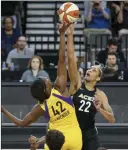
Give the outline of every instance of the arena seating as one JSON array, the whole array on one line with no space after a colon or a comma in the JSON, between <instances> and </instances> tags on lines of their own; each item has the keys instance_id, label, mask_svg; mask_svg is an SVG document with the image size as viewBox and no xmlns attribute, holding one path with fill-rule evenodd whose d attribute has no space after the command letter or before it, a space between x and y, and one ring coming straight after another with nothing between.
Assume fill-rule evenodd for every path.
<instances>
[{"instance_id":1,"label":"arena seating","mask_svg":"<svg viewBox=\"0 0 128 150\"><path fill-rule=\"evenodd\" d=\"M39 50L43 49L46 50L52 50L57 49L58 51L59 45L59 38L57 28L57 23L59 22L57 14L57 11L60 6L63 3L61 2L56 2L56 3L52 1L49 2L45 1L41 2L37 1L39 2L28 2L27 5L28 10L27 11L27 19L26 30L26 34L28 37L28 43L30 46ZM83 35L83 26L81 18L80 18L76 26L75 36L74 41L75 39L75 50L79 52L80 49L84 51L85 49L83 41L84 40ZM81 15L84 11L84 7L83 2L75 2L79 7L81 11ZM36 48L35 46L36 44Z\"/></svg>"}]
</instances>

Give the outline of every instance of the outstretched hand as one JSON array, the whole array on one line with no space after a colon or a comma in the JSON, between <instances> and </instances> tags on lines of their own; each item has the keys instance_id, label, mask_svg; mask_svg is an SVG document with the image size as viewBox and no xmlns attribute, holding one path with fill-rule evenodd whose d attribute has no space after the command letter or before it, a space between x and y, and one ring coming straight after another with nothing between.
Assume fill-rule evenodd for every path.
<instances>
[{"instance_id":1,"label":"outstretched hand","mask_svg":"<svg viewBox=\"0 0 128 150\"><path fill-rule=\"evenodd\" d=\"M31 135L31 136L28 140L30 144L30 150L35 150L39 147L38 138L36 138L36 137Z\"/></svg>"},{"instance_id":2,"label":"outstretched hand","mask_svg":"<svg viewBox=\"0 0 128 150\"><path fill-rule=\"evenodd\" d=\"M76 22L72 24L67 28L67 31L66 31L68 35L73 34L74 33L74 29Z\"/></svg>"},{"instance_id":3,"label":"outstretched hand","mask_svg":"<svg viewBox=\"0 0 128 150\"><path fill-rule=\"evenodd\" d=\"M65 33L67 29L71 24L72 23L66 24L65 22L62 24L58 24L58 27L59 33Z\"/></svg>"}]
</instances>

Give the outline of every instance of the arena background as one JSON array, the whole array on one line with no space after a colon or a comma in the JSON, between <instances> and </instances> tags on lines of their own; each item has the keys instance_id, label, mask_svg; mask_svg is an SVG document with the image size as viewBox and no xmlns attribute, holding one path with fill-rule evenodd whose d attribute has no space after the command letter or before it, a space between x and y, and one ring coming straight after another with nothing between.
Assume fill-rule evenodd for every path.
<instances>
[{"instance_id":1,"label":"arena background","mask_svg":"<svg viewBox=\"0 0 128 150\"><path fill-rule=\"evenodd\" d=\"M14 20L14 28L20 31L21 35L25 35L27 40L28 46L35 50L35 54L39 55L43 58L45 69L48 73L52 82L54 82L56 75L56 68L54 67L57 63L58 59L59 35L57 29L57 24L59 21L57 11L61 4L66 1L25 1L27 2L19 1L1 1L2 16L2 20L6 16L13 16ZM110 103L113 109L116 119L116 124L111 124L107 123L99 114L96 117L96 124L98 129L100 141L102 146L110 149L117 150L128 149L128 83L128 42L128 34L122 36L120 47L124 54L126 59L126 66L122 69L123 73L123 77L119 78L119 80L112 82L102 82L98 84L98 87L104 91L108 97ZM25 70L15 70L11 71L7 69L3 68L4 59L2 55L2 70L1 74L2 82L2 105L19 118L22 119L25 115L34 106L35 102L30 95L29 89L30 83L22 82L20 81L22 74ZM106 50L108 39L113 35L105 34L92 35L90 41L93 43L88 43L86 35L83 34L83 31L86 27L85 13L87 7L87 3L83 1L71 1L78 5L81 15L76 26L74 38L75 44L75 51L78 58L78 64L83 65L84 61L84 72L87 68L88 54L92 54L94 61L96 58L96 54L101 50ZM45 135L46 131L47 121L44 117L40 118L37 122L26 128L21 128L17 127L7 119L7 117L2 114L1 118L2 122L1 134L2 142L2 149L29 149L28 139L30 135L34 135L38 137ZM111 4L107 2L108 8ZM49 68L48 64L52 63ZM3 21L1 23L2 27L3 27ZM67 86L69 86L70 82L69 83Z\"/></svg>"}]
</instances>

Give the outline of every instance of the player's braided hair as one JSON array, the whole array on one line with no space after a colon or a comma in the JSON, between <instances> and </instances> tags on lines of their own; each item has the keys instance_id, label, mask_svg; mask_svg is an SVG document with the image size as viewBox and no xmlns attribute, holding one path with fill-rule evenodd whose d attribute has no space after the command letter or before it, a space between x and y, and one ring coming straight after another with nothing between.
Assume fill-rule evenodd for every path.
<instances>
[{"instance_id":1,"label":"player's braided hair","mask_svg":"<svg viewBox=\"0 0 128 150\"><path fill-rule=\"evenodd\" d=\"M56 130L51 130L47 132L46 137L46 143L50 150L61 150L62 147L65 141L65 137L60 131Z\"/></svg>"}]
</instances>

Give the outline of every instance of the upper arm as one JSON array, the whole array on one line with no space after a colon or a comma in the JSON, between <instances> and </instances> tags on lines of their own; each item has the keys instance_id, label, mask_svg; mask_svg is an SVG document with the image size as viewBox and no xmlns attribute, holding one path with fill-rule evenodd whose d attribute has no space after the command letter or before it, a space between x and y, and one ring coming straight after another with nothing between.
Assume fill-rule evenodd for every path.
<instances>
[{"instance_id":1,"label":"upper arm","mask_svg":"<svg viewBox=\"0 0 128 150\"><path fill-rule=\"evenodd\" d=\"M113 113L112 110L111 106L109 104L108 99L106 95L103 91L99 91L102 97L102 103L101 107L111 113Z\"/></svg>"},{"instance_id":2,"label":"upper arm","mask_svg":"<svg viewBox=\"0 0 128 150\"><path fill-rule=\"evenodd\" d=\"M62 76L57 76L56 80L54 84L54 88L58 90L59 91L61 92L59 93L64 93L66 89L67 85L67 79L65 79L65 76L61 75Z\"/></svg>"},{"instance_id":3,"label":"upper arm","mask_svg":"<svg viewBox=\"0 0 128 150\"><path fill-rule=\"evenodd\" d=\"M37 104L32 108L31 112L28 113L24 118L22 122L22 125L25 126L29 125L34 122L38 120L39 117L44 115L44 111L43 110L39 104Z\"/></svg>"},{"instance_id":4,"label":"upper arm","mask_svg":"<svg viewBox=\"0 0 128 150\"><path fill-rule=\"evenodd\" d=\"M110 10L111 9L107 8L105 10L108 15L110 16Z\"/></svg>"},{"instance_id":5,"label":"upper arm","mask_svg":"<svg viewBox=\"0 0 128 150\"><path fill-rule=\"evenodd\" d=\"M7 57L6 63L10 66L11 64L11 52L10 52Z\"/></svg>"},{"instance_id":6,"label":"upper arm","mask_svg":"<svg viewBox=\"0 0 128 150\"><path fill-rule=\"evenodd\" d=\"M79 72L77 72L77 81L75 82L71 82L70 85L69 91L70 95L76 94L75 93L81 86L81 81L82 83L81 78Z\"/></svg>"},{"instance_id":7,"label":"upper arm","mask_svg":"<svg viewBox=\"0 0 128 150\"><path fill-rule=\"evenodd\" d=\"M25 81L26 79L26 70L22 75L21 80Z\"/></svg>"}]
</instances>

